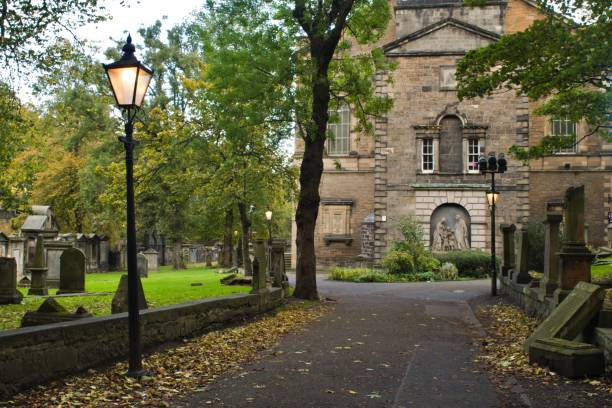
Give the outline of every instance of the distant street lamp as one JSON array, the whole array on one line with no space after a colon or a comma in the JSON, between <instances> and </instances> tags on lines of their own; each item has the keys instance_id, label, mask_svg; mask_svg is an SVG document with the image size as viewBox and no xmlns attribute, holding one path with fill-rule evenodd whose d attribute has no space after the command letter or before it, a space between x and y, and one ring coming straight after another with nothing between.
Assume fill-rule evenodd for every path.
<instances>
[{"instance_id":1,"label":"distant street lamp","mask_svg":"<svg viewBox=\"0 0 612 408\"><path fill-rule=\"evenodd\" d=\"M267 221L268 233L268 250L267 248L268 261L267 259L268 268L267 272L270 277L271 275L271 270L272 264L271 260L272 248L272 216L273 214L271 210L267 210L265 213L266 223Z\"/></svg>"},{"instance_id":2,"label":"distant street lamp","mask_svg":"<svg viewBox=\"0 0 612 408\"><path fill-rule=\"evenodd\" d=\"M119 141L123 143L125 148L126 176L127 226L127 255L128 277L128 310L129 332L129 366L127 375L133 377L140 377L145 373L142 367L139 316L139 278L137 270L135 213L133 177L133 152L136 142L133 138L134 122L135 117L143 101L154 72L138 61L134 54L135 48L129 34L126 42L122 49L123 54L120 60L109 64L103 64L115 98L117 106L125 112L125 137L120 137Z\"/></svg>"},{"instance_id":3,"label":"distant street lamp","mask_svg":"<svg viewBox=\"0 0 612 408\"><path fill-rule=\"evenodd\" d=\"M491 267L491 292L492 296L497 296L497 270L496 259L495 236L496 229L495 224L495 212L497 203L498 203L500 194L495 187L495 173L504 173L507 169L507 162L503 153L499 154L498 159L493 151L489 155L488 159L483 155L479 158L478 167L481 174L491 174L491 189L485 193L491 214Z\"/></svg>"}]
</instances>

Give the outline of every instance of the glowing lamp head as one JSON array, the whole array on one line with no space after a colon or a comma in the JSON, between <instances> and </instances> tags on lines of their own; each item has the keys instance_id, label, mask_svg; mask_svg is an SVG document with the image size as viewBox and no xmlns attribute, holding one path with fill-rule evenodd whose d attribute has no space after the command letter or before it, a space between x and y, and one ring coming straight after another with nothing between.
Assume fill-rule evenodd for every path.
<instances>
[{"instance_id":1,"label":"glowing lamp head","mask_svg":"<svg viewBox=\"0 0 612 408\"><path fill-rule=\"evenodd\" d=\"M272 219L272 212L271 210L267 210L265 213L265 216L267 221L271 221Z\"/></svg>"},{"instance_id":2,"label":"glowing lamp head","mask_svg":"<svg viewBox=\"0 0 612 408\"><path fill-rule=\"evenodd\" d=\"M492 206L497 205L497 204L499 200L499 192L495 191L487 191L486 194L487 201L489 206L491 207Z\"/></svg>"},{"instance_id":3,"label":"glowing lamp head","mask_svg":"<svg viewBox=\"0 0 612 408\"><path fill-rule=\"evenodd\" d=\"M122 48L123 54L120 60L109 64L102 64L107 74L117 105L121 108L140 108L143 102L146 93L153 75L153 71L140 62L134 55L135 49L130 35L128 35L127 42Z\"/></svg>"}]
</instances>

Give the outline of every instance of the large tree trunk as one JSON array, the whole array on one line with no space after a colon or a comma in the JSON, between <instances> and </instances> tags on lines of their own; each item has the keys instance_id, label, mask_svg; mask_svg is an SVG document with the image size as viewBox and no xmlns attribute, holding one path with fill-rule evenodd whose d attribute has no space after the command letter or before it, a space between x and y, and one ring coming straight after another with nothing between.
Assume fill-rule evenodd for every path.
<instances>
[{"instance_id":1,"label":"large tree trunk","mask_svg":"<svg viewBox=\"0 0 612 408\"><path fill-rule=\"evenodd\" d=\"M233 242L233 235L232 237L234 216L233 208L226 209L225 220L224 241L222 262L220 266L228 268L232 266Z\"/></svg>"},{"instance_id":2,"label":"large tree trunk","mask_svg":"<svg viewBox=\"0 0 612 408\"><path fill-rule=\"evenodd\" d=\"M238 206L240 215L240 219L242 232L242 248L243 262L244 272L245 276L252 276L252 266L250 258L249 247L249 235L251 223L248 217L246 205L243 203L239 203Z\"/></svg>"},{"instance_id":3,"label":"large tree trunk","mask_svg":"<svg viewBox=\"0 0 612 408\"><path fill-rule=\"evenodd\" d=\"M175 239L173 243L173 265L174 269L178 270L181 269L186 269L186 267L185 263L183 259L182 248L182 240L178 239Z\"/></svg>"}]
</instances>

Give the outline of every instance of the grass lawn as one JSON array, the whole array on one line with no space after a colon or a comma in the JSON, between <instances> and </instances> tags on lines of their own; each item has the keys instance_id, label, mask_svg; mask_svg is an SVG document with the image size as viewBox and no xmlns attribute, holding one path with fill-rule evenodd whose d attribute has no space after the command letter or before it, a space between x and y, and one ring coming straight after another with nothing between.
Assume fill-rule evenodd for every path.
<instances>
[{"instance_id":1,"label":"grass lawn","mask_svg":"<svg viewBox=\"0 0 612 408\"><path fill-rule=\"evenodd\" d=\"M607 265L593 265L591 269L592 279L594 281L605 279L609 279L612 280L612 263ZM611 257L600 260L608 261L612 261Z\"/></svg>"},{"instance_id":2,"label":"grass lawn","mask_svg":"<svg viewBox=\"0 0 612 408\"><path fill-rule=\"evenodd\" d=\"M142 279L145 295L149 308L181 303L202 298L250 292L251 286L225 286L220 284L220 279L227 275L218 274L216 269L192 265L186 270L173 270L168 266L162 266L158 272L150 272L149 277ZM124 272L111 272L109 273L95 273L86 275L86 291L91 293L96 292L108 292L108 294L96 296L61 297L55 298L71 312L81 305L96 316L107 315L111 313L111 301L121 276ZM26 311L37 309L45 299L37 296L25 296L27 289L20 288L24 298L21 305L0 305L0 330L15 328L19 327L21 319ZM202 283L202 286L190 286L196 282ZM57 289L52 289L49 294L54 294Z\"/></svg>"}]
</instances>

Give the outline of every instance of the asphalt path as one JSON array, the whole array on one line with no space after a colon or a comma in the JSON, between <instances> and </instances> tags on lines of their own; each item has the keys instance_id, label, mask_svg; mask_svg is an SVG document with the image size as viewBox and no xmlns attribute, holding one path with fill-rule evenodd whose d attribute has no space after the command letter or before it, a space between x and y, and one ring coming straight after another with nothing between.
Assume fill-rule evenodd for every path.
<instances>
[{"instance_id":1,"label":"asphalt path","mask_svg":"<svg viewBox=\"0 0 612 408\"><path fill-rule=\"evenodd\" d=\"M449 408L500 407L500 402L485 373L473 362L476 350L475 339L483 332L468 303L470 299L488 294L490 282L486 280L430 283L349 283L328 281L322 278L318 281L320 296L330 299L330 311L307 327L305 331L287 336L275 347L258 360L222 377L207 389L188 398L187 406L252 407L442 407Z\"/></svg>"}]
</instances>

